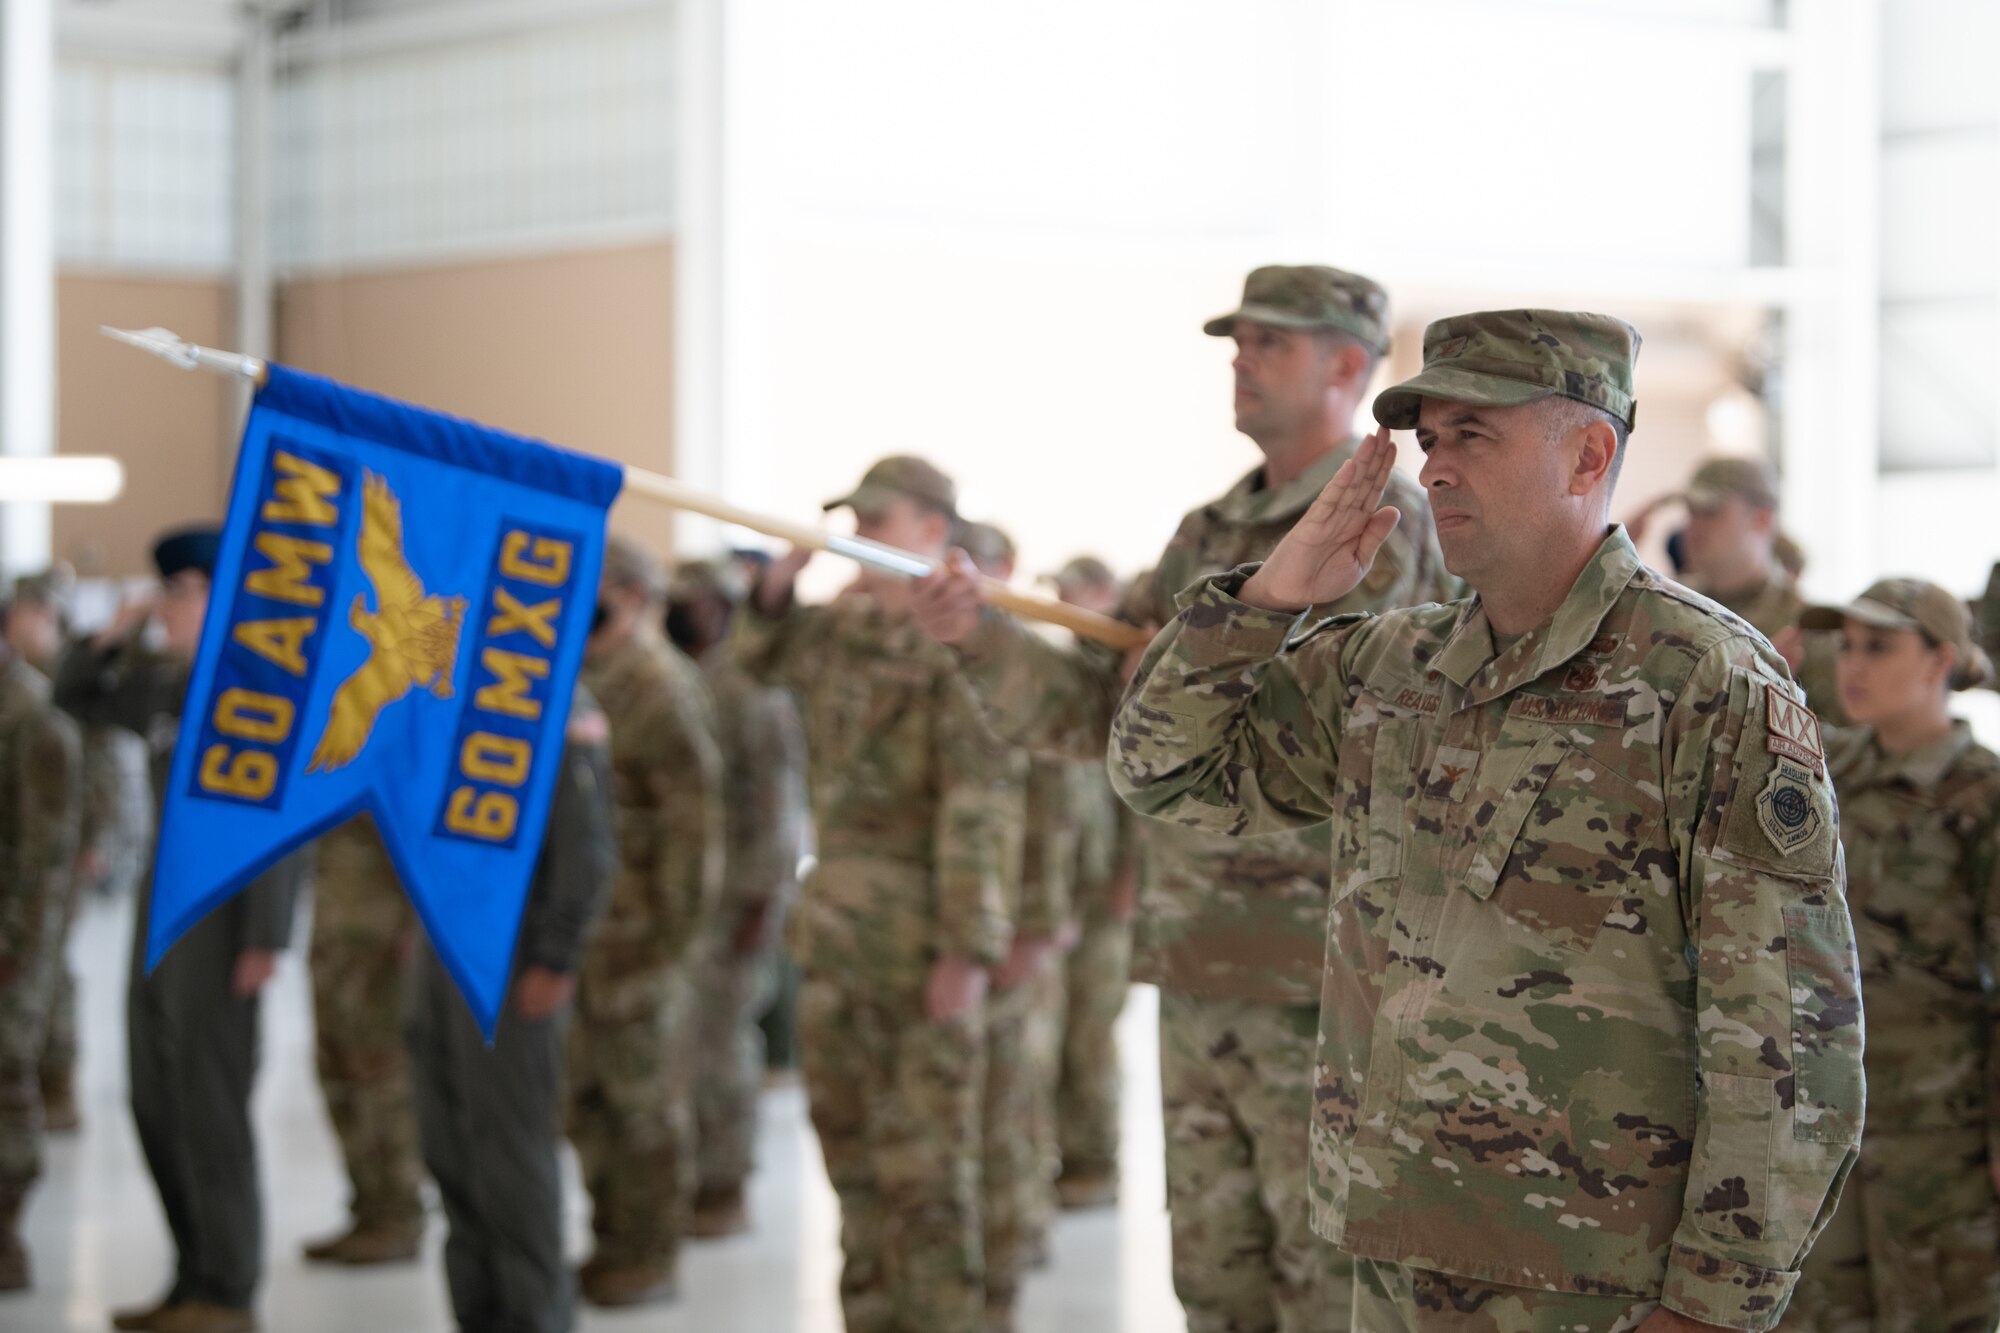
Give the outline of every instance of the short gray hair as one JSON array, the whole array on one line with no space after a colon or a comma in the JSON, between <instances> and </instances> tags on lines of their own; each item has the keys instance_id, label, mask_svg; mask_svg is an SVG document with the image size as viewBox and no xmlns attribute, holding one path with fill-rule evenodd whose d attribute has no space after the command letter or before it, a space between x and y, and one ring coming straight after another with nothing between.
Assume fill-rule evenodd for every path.
<instances>
[{"instance_id":1,"label":"short gray hair","mask_svg":"<svg viewBox=\"0 0 2000 1333\"><path fill-rule=\"evenodd\" d=\"M1609 468L1607 498L1614 492L1623 466L1629 434L1629 424L1621 417L1578 399L1553 394L1544 400L1544 423L1547 438L1552 444L1569 431L1587 426L1600 419L1612 428L1615 439L1614 455Z\"/></svg>"}]
</instances>

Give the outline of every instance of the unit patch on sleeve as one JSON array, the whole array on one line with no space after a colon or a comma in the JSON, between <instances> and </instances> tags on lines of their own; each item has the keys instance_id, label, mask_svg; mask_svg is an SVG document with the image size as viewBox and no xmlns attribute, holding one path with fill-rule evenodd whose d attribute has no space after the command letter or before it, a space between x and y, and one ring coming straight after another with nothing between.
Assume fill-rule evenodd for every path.
<instances>
[{"instance_id":1,"label":"unit patch on sleeve","mask_svg":"<svg viewBox=\"0 0 2000 1333\"><path fill-rule=\"evenodd\" d=\"M1787 697L1778 688L1766 688L1767 724L1766 748L1769 752L1809 769L1816 778L1824 773L1824 757L1818 721L1809 709Z\"/></svg>"},{"instance_id":2,"label":"unit patch on sleeve","mask_svg":"<svg viewBox=\"0 0 2000 1333\"><path fill-rule=\"evenodd\" d=\"M1781 854L1788 857L1801 848L1812 843L1820 831L1822 822L1814 791L1816 775L1780 754L1756 800L1756 820L1768 840Z\"/></svg>"}]
</instances>

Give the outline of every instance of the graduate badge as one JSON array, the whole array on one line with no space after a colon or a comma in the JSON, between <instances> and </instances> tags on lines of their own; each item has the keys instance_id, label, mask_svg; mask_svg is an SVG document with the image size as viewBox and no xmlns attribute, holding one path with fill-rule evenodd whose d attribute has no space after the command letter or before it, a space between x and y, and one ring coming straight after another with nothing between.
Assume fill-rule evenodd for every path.
<instances>
[{"instance_id":1,"label":"graduate badge","mask_svg":"<svg viewBox=\"0 0 2000 1333\"><path fill-rule=\"evenodd\" d=\"M1756 817L1765 836L1782 855L1789 856L1814 840L1820 830L1821 818L1813 796L1812 784L1816 779L1811 772L1790 759L1779 757L1756 801Z\"/></svg>"}]
</instances>

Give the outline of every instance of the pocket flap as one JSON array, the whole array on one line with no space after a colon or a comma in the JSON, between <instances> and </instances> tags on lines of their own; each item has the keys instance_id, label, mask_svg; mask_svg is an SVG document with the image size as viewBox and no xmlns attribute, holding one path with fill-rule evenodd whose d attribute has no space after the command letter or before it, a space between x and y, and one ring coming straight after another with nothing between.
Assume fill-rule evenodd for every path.
<instances>
[{"instance_id":1,"label":"pocket flap","mask_svg":"<svg viewBox=\"0 0 2000 1333\"><path fill-rule=\"evenodd\" d=\"M1479 793L1473 799L1492 804L1484 832L1477 841L1470 862L1460 879L1464 888L1482 900L1491 898L1511 851L1530 814L1570 746L1562 734L1550 732L1531 747L1488 754L1478 778Z\"/></svg>"}]
</instances>

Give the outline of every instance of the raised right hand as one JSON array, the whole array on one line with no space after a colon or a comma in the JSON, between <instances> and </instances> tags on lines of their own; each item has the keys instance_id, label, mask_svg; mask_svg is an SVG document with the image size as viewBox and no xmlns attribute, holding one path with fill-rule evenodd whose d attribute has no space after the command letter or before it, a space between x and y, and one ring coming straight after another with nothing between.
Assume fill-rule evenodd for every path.
<instances>
[{"instance_id":1,"label":"raised right hand","mask_svg":"<svg viewBox=\"0 0 2000 1333\"><path fill-rule=\"evenodd\" d=\"M1362 582L1381 546L1400 520L1399 511L1381 504L1395 460L1395 448L1386 427L1365 440L1352 458L1343 464L1315 502L1238 593L1239 601L1268 610L1293 612L1339 600Z\"/></svg>"},{"instance_id":2,"label":"raised right hand","mask_svg":"<svg viewBox=\"0 0 2000 1333\"><path fill-rule=\"evenodd\" d=\"M101 652L131 640L153 616L159 605L160 591L155 588L131 597L122 603L113 620L92 638L92 647Z\"/></svg>"}]
</instances>

